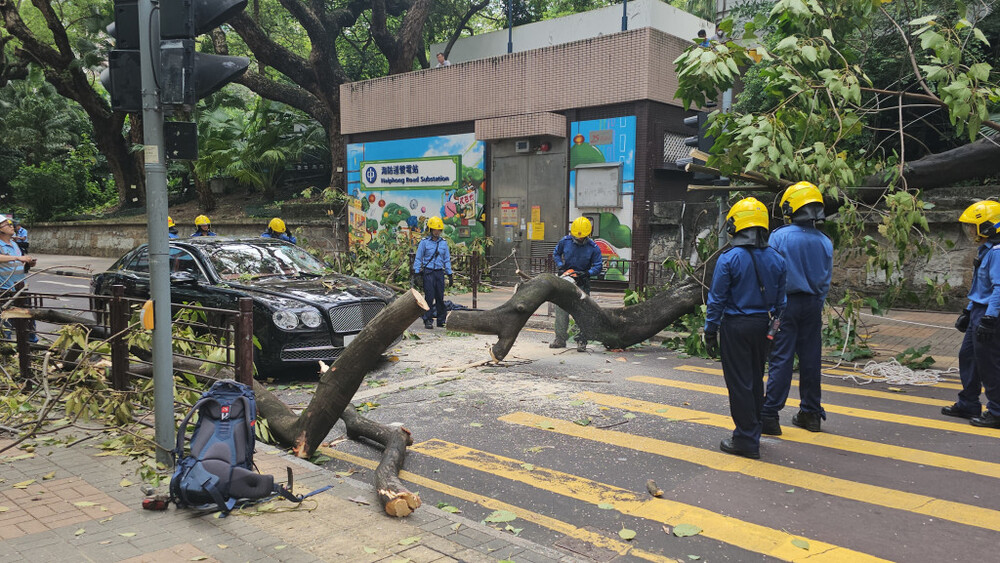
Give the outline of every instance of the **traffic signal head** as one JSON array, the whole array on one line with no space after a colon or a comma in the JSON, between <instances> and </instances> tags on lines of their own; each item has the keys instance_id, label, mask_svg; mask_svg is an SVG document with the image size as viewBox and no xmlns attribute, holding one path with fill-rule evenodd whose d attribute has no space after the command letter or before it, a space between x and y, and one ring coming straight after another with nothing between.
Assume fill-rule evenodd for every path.
<instances>
[{"instance_id":1,"label":"traffic signal head","mask_svg":"<svg viewBox=\"0 0 1000 563\"><path fill-rule=\"evenodd\" d=\"M161 15L160 31L162 39L176 39L193 38L214 29L245 9L248 0L163 0L160 7Z\"/></svg>"},{"instance_id":2,"label":"traffic signal head","mask_svg":"<svg viewBox=\"0 0 1000 563\"><path fill-rule=\"evenodd\" d=\"M246 8L247 0L162 0L160 10L160 102L165 105L193 105L200 99L213 93L242 74L249 67L249 58L200 53L195 50L195 37L217 27Z\"/></svg>"},{"instance_id":3,"label":"traffic signal head","mask_svg":"<svg viewBox=\"0 0 1000 563\"><path fill-rule=\"evenodd\" d=\"M139 45L138 0L119 0L114 3L114 22L107 26L106 30L115 41L115 46L108 56L108 68L102 71L100 78L103 86L110 94L112 111L138 112L142 110L141 87L141 67Z\"/></svg>"}]
</instances>

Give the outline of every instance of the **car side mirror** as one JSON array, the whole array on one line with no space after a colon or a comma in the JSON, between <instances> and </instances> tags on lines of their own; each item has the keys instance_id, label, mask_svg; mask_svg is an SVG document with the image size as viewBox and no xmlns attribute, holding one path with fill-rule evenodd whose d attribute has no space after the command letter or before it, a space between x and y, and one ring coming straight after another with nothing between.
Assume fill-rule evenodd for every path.
<instances>
[{"instance_id":1,"label":"car side mirror","mask_svg":"<svg viewBox=\"0 0 1000 563\"><path fill-rule=\"evenodd\" d=\"M198 278L190 272L186 271L179 271L170 273L170 281L171 285L198 285Z\"/></svg>"}]
</instances>

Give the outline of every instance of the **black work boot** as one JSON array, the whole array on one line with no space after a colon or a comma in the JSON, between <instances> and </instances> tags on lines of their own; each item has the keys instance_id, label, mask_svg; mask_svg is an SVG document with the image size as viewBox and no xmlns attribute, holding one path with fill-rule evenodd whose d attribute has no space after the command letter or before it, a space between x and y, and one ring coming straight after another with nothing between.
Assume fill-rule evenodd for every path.
<instances>
[{"instance_id":1,"label":"black work boot","mask_svg":"<svg viewBox=\"0 0 1000 563\"><path fill-rule=\"evenodd\" d=\"M941 413L948 416L971 419L980 415L982 410L978 409L974 411L964 409L960 407L959 402L952 405L943 407L942 406Z\"/></svg>"},{"instance_id":2,"label":"black work boot","mask_svg":"<svg viewBox=\"0 0 1000 563\"><path fill-rule=\"evenodd\" d=\"M792 424L805 429L811 432L821 432L821 417L820 413L812 413L800 411L792 417Z\"/></svg>"},{"instance_id":3,"label":"black work boot","mask_svg":"<svg viewBox=\"0 0 1000 563\"><path fill-rule=\"evenodd\" d=\"M995 416L989 411L985 411L981 416L977 416L970 419L970 424L974 426L1000 429L1000 417Z\"/></svg>"},{"instance_id":4,"label":"black work boot","mask_svg":"<svg viewBox=\"0 0 1000 563\"><path fill-rule=\"evenodd\" d=\"M778 436L782 434L782 431L780 425L779 417L775 416L762 416L762 434L769 435Z\"/></svg>"},{"instance_id":5,"label":"black work boot","mask_svg":"<svg viewBox=\"0 0 1000 563\"><path fill-rule=\"evenodd\" d=\"M561 339L556 339L550 343L549 348L555 349L560 348L565 348L566 346L566 341Z\"/></svg>"},{"instance_id":6,"label":"black work boot","mask_svg":"<svg viewBox=\"0 0 1000 563\"><path fill-rule=\"evenodd\" d=\"M432 320L425 320L424 323L424 328L427 329L433 329L434 325Z\"/></svg>"}]
</instances>

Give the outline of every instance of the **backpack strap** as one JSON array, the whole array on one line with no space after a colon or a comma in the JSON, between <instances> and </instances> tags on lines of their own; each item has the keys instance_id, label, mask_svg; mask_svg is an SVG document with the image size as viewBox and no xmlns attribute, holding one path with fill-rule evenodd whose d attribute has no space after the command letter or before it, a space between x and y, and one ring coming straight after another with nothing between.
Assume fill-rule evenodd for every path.
<instances>
[{"instance_id":1,"label":"backpack strap","mask_svg":"<svg viewBox=\"0 0 1000 563\"><path fill-rule=\"evenodd\" d=\"M187 433L186 428L192 417L208 399L202 398L192 407L186 416L181 422L178 428L176 446L172 453L174 465L176 465L178 459L183 456L183 450L184 442Z\"/></svg>"}]
</instances>

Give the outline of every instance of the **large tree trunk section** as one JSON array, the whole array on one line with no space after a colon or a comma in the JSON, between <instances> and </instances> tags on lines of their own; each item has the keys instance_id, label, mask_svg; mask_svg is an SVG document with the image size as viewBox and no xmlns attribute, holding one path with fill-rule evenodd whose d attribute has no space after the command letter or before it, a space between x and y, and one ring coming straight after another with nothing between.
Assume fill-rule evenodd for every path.
<instances>
[{"instance_id":1,"label":"large tree trunk section","mask_svg":"<svg viewBox=\"0 0 1000 563\"><path fill-rule=\"evenodd\" d=\"M352 404L342 412L342 418L345 424L348 437L355 440L363 438L377 442L383 446L383 457L375 472L375 486L379 499L388 515L399 517L407 516L422 504L419 495L410 491L404 487L398 476L404 462L407 446L412 445L412 437L409 431L402 427L388 426L377 423L358 414Z\"/></svg>"},{"instance_id":2,"label":"large tree trunk section","mask_svg":"<svg viewBox=\"0 0 1000 563\"><path fill-rule=\"evenodd\" d=\"M568 311L590 341L599 341L608 349L619 349L643 342L668 326L685 314L690 313L704 301L702 279L691 279L658 293L643 303L629 307L603 308L572 283L552 274L542 274L518 286L513 296L503 305L488 311L453 311L448 318L448 330L499 336L498 342L491 347L491 355L496 362L505 358L523 327L535 310L548 301ZM705 271L704 278L706 286L711 277L712 260Z\"/></svg>"},{"instance_id":3,"label":"large tree trunk section","mask_svg":"<svg viewBox=\"0 0 1000 563\"><path fill-rule=\"evenodd\" d=\"M989 139L985 138L941 153L928 155L916 160L908 161L904 168L904 175L908 187L918 189L928 189L953 186L962 181L1000 175L1000 142L997 138ZM891 174L881 173L867 177L864 181L865 186L886 186L891 179Z\"/></svg>"},{"instance_id":4,"label":"large tree trunk section","mask_svg":"<svg viewBox=\"0 0 1000 563\"><path fill-rule=\"evenodd\" d=\"M259 412L267 421L272 435L283 445L290 447L297 456L308 459L312 456L338 420L343 418L348 427L348 436L363 437L385 446L382 462L376 472L376 488L387 514L403 517L420 505L420 498L406 490L398 480L398 472L405 456L405 448L411 441L408 432L402 429L384 426L356 415L350 401L357 391L366 375L381 359L381 355L428 307L422 295L411 289L393 302L365 327L328 370L322 374L314 396L304 411L297 416L278 396L256 381L254 387Z\"/></svg>"}]
</instances>

